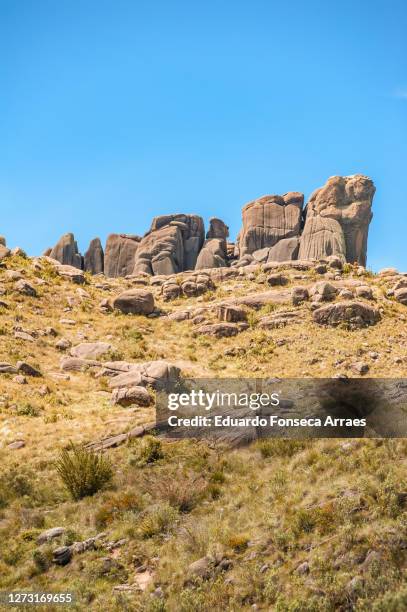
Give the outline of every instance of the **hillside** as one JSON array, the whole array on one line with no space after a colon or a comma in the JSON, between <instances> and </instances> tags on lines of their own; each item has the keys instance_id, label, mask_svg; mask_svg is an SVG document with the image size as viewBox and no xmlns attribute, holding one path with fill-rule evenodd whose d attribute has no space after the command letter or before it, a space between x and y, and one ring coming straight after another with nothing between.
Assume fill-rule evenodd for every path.
<instances>
[{"instance_id":1,"label":"hillside","mask_svg":"<svg viewBox=\"0 0 407 612\"><path fill-rule=\"evenodd\" d=\"M134 364L148 363L146 376L174 365L183 377L405 377L407 370L407 276L390 269L376 275L361 266L344 264L335 256L321 261L295 261L198 270L165 277L140 274L119 279L89 274L45 257L32 259L20 252L3 258L0 272L0 590L29 589L75 592L77 609L174 611L217 610L351 610L400 611L406 609L406 440L369 440L263 441L238 450L199 441L160 441L154 434L129 436L103 454L111 464L112 478L94 494L74 501L58 475L56 463L63 450L127 433L154 421L154 386L141 379L139 396L117 392L111 383L120 372L131 372ZM129 303L150 314L124 314ZM130 299L114 299L127 290L137 290ZM70 556L66 565L58 565L58 555Z\"/></svg>"}]
</instances>

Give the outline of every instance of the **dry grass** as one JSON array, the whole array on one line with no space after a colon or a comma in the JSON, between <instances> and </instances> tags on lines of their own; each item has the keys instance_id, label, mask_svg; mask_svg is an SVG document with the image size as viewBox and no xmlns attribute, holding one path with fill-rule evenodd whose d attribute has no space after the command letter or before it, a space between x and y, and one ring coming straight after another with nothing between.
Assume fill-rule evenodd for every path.
<instances>
[{"instance_id":1,"label":"dry grass","mask_svg":"<svg viewBox=\"0 0 407 612\"><path fill-rule=\"evenodd\" d=\"M351 450L334 440L294 443L275 441L232 452L189 441L169 443L150 438L109 451L114 473L111 488L73 502L57 476L54 461L71 440L79 445L152 420L153 408L125 409L110 405L106 382L92 373L69 373L69 380L58 378L61 354L54 345L62 336L73 343L109 339L121 360L140 361L162 358L179 364L184 375L326 377L342 372L352 376L351 363L362 360L369 364L371 376L404 377L407 370L407 309L391 300L379 298L384 311L381 323L367 330L352 331L317 327L311 321L309 305L301 305L302 322L267 332L257 329L258 317L284 307L276 304L252 315L251 328L235 337L216 340L195 336L192 323L101 313L97 306L100 300L132 285L124 279L109 280L110 291L95 288L96 278L84 286L90 298L80 299L75 286L56 277L51 266L35 272L29 260L14 258L7 261L8 269L20 270L29 282L41 277L47 283L39 286L37 299L16 295L4 269L0 269L0 280L9 308L0 310L0 361L25 360L41 369L44 378L27 378L27 385L17 384L11 375L0 375L0 589L75 590L79 609L178 611L250 610L255 603L259 609L285 611L373 610L380 612L405 610L406 540L405 505L406 443L401 440L352 442ZM55 546L85 539L103 530L108 541L127 540L114 553L102 548L76 555L70 565L62 569L51 563L53 544L37 547L36 538L43 529L61 525L68 530ZM220 299L268 289L261 274L253 282L243 278L228 281L206 296L163 303L155 287L157 305L165 311L210 305ZM228 569L213 571L206 581L189 582L188 565L207 554L226 558L232 563ZM112 587L123 582L134 583L135 568L145 564L155 577L146 592L116 593ZM15 326L38 334L35 343L14 339ZM365 279L382 296L383 280L367 275ZM101 557L112 556L118 563L105 573ZM25 448L12 451L6 445L16 439L25 439ZM378 553L377 559L365 569L362 562L370 550ZM310 574L296 574L296 567L306 560ZM57 338L39 333L51 325L57 332ZM150 597L157 585L161 587L164 598ZM74 327L59 322L62 317L76 320ZM348 585L353 577L361 578L354 588ZM68 312L68 296L76 300ZM378 360L369 356L370 351L379 353ZM292 279L290 284L307 282Z\"/></svg>"}]
</instances>

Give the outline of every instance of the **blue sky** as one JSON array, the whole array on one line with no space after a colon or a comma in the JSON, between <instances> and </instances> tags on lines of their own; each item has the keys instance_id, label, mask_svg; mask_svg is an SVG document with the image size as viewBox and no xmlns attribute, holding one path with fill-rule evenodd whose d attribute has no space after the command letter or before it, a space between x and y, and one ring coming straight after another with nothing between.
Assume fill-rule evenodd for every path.
<instances>
[{"instance_id":1,"label":"blue sky","mask_svg":"<svg viewBox=\"0 0 407 612\"><path fill-rule=\"evenodd\" d=\"M67 231L73 231L83 251L95 235L105 239L109 232L145 233L154 215L173 212L199 213L206 219L219 215L230 227L233 239L239 229L242 204L263 194L300 190L307 196L331 175L364 173L372 177L377 187L369 239L368 265L374 269L394 265L407 271L407 204L405 180L407 163L407 3L403 0L303 0L222 0L201 2L117 0L0 0L0 230L11 246L20 245L31 254L39 254Z\"/></svg>"}]
</instances>

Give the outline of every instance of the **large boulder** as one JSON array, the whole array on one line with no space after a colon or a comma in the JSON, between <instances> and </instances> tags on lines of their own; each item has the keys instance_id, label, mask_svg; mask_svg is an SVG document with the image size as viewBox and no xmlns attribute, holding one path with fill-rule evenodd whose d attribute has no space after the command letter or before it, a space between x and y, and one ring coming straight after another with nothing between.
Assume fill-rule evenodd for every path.
<instances>
[{"instance_id":1,"label":"large boulder","mask_svg":"<svg viewBox=\"0 0 407 612\"><path fill-rule=\"evenodd\" d=\"M112 345L106 342L98 341L99 342L82 343L71 348L70 351L71 356L76 358L85 359L97 360L98 358L112 350Z\"/></svg>"},{"instance_id":2,"label":"large boulder","mask_svg":"<svg viewBox=\"0 0 407 612\"><path fill-rule=\"evenodd\" d=\"M204 245L198 256L195 269L199 270L213 268L223 267L227 266L227 258L226 241L223 239L217 238L213 238L205 241Z\"/></svg>"},{"instance_id":3,"label":"large boulder","mask_svg":"<svg viewBox=\"0 0 407 612\"><path fill-rule=\"evenodd\" d=\"M63 235L49 253L49 257L65 265L69 265L79 269L83 269L83 259L81 254L79 253L77 243L72 233L68 233Z\"/></svg>"},{"instance_id":4,"label":"large boulder","mask_svg":"<svg viewBox=\"0 0 407 612\"><path fill-rule=\"evenodd\" d=\"M124 234L110 234L107 239L105 248L104 261L104 272L107 277L123 277L133 273L136 254L141 240L140 236Z\"/></svg>"},{"instance_id":5,"label":"large boulder","mask_svg":"<svg viewBox=\"0 0 407 612\"><path fill-rule=\"evenodd\" d=\"M9 249L4 245L0 243L0 261L2 261L2 260L10 255L10 249Z\"/></svg>"},{"instance_id":6,"label":"large boulder","mask_svg":"<svg viewBox=\"0 0 407 612\"><path fill-rule=\"evenodd\" d=\"M154 218L150 230L142 239L137 252L133 274L146 273L152 275L169 275L188 270L193 270L204 241L204 226L202 218L196 215L176 214L172 215L165 215Z\"/></svg>"},{"instance_id":7,"label":"large boulder","mask_svg":"<svg viewBox=\"0 0 407 612\"><path fill-rule=\"evenodd\" d=\"M152 293L148 291L140 289L130 289L119 294L113 301L112 307L126 314L130 314L147 315L152 313L154 309L154 299Z\"/></svg>"},{"instance_id":8,"label":"large boulder","mask_svg":"<svg viewBox=\"0 0 407 612\"><path fill-rule=\"evenodd\" d=\"M112 371L114 375L109 382L110 389L129 388L140 386L150 386L155 389L163 389L169 384L178 381L180 377L180 369L176 366L162 360L141 363L109 362L104 364L106 373L111 376Z\"/></svg>"},{"instance_id":9,"label":"large boulder","mask_svg":"<svg viewBox=\"0 0 407 612\"><path fill-rule=\"evenodd\" d=\"M304 198L302 193L291 192L282 196L278 195L267 195L253 201L244 206L242 212L243 225L238 237L239 251L240 257L254 252L265 247L273 247L281 240L294 237L299 235L301 226L302 210Z\"/></svg>"},{"instance_id":10,"label":"large boulder","mask_svg":"<svg viewBox=\"0 0 407 612\"><path fill-rule=\"evenodd\" d=\"M371 306L364 302L360 302L355 300L350 300L326 305L318 309L313 312L313 318L316 323L335 327L341 325L351 329L362 328L377 323L381 317L378 309Z\"/></svg>"},{"instance_id":11,"label":"large boulder","mask_svg":"<svg viewBox=\"0 0 407 612\"><path fill-rule=\"evenodd\" d=\"M281 262L286 261L293 260L297 259L299 250L300 239L299 236L292 236L294 237L287 238L280 240L272 247L268 251L267 262Z\"/></svg>"},{"instance_id":12,"label":"large boulder","mask_svg":"<svg viewBox=\"0 0 407 612\"><path fill-rule=\"evenodd\" d=\"M226 241L229 235L229 227L219 218L214 217L210 219L210 226L206 236L207 239L211 239L215 238L219 239L223 239Z\"/></svg>"},{"instance_id":13,"label":"large boulder","mask_svg":"<svg viewBox=\"0 0 407 612\"><path fill-rule=\"evenodd\" d=\"M103 273L104 269L104 254L101 242L98 237L90 241L89 247L84 256L84 270L89 272L92 274L98 274Z\"/></svg>"},{"instance_id":14,"label":"large boulder","mask_svg":"<svg viewBox=\"0 0 407 612\"><path fill-rule=\"evenodd\" d=\"M299 255L299 259L320 259L330 255L337 255L352 263L356 262L365 267L366 258L368 230L372 215L371 208L375 187L371 179L363 175L355 175L343 177L337 176L331 177L323 187L316 190L311 196L306 209L306 221L301 240Z\"/></svg>"}]
</instances>

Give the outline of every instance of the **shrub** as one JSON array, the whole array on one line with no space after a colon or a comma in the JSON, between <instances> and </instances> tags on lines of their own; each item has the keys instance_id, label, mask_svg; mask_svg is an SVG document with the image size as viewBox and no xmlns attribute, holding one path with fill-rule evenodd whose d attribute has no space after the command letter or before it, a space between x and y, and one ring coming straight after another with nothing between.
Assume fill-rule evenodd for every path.
<instances>
[{"instance_id":1,"label":"shrub","mask_svg":"<svg viewBox=\"0 0 407 612\"><path fill-rule=\"evenodd\" d=\"M126 492L122 493L119 493L108 499L99 507L95 515L95 523L98 528L104 528L115 520L121 517L125 512L136 512L140 510L142 505L139 497L134 492Z\"/></svg>"},{"instance_id":2,"label":"shrub","mask_svg":"<svg viewBox=\"0 0 407 612\"><path fill-rule=\"evenodd\" d=\"M158 505L152 508L149 514L144 517L140 524L140 529L141 535L145 538L149 538L162 533L168 532L170 528L176 519L177 515L177 511L167 503Z\"/></svg>"},{"instance_id":3,"label":"shrub","mask_svg":"<svg viewBox=\"0 0 407 612\"><path fill-rule=\"evenodd\" d=\"M62 451L56 463L57 472L66 488L69 492L74 500L78 500L84 497L93 495L111 480L113 476L113 472L112 465L109 459L99 454L89 451L82 447L75 447L72 442L70 447Z\"/></svg>"},{"instance_id":4,"label":"shrub","mask_svg":"<svg viewBox=\"0 0 407 612\"><path fill-rule=\"evenodd\" d=\"M243 552L247 548L250 538L245 534L237 534L229 536L227 539L226 544L236 552Z\"/></svg>"},{"instance_id":5,"label":"shrub","mask_svg":"<svg viewBox=\"0 0 407 612\"><path fill-rule=\"evenodd\" d=\"M299 440L283 439L265 439L258 442L257 446L263 458L266 458L274 456L287 457L292 457L296 453L304 449L306 445L305 442Z\"/></svg>"},{"instance_id":6,"label":"shrub","mask_svg":"<svg viewBox=\"0 0 407 612\"><path fill-rule=\"evenodd\" d=\"M190 512L198 503L206 492L207 486L205 480L200 476L186 475L179 473L166 475L165 477L159 476L152 478L148 484L148 489L151 495L157 498L161 501L164 501L174 508L183 513Z\"/></svg>"},{"instance_id":7,"label":"shrub","mask_svg":"<svg viewBox=\"0 0 407 612\"><path fill-rule=\"evenodd\" d=\"M142 441L135 457L130 458L130 465L136 465L140 467L156 462L164 456L162 449L162 444L160 440L152 436L146 436Z\"/></svg>"}]
</instances>

